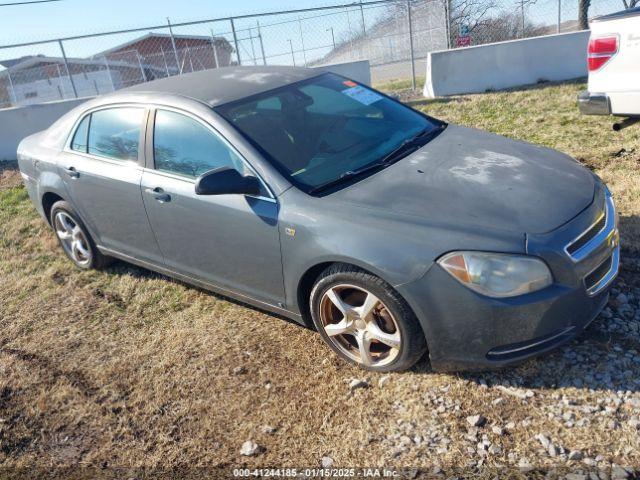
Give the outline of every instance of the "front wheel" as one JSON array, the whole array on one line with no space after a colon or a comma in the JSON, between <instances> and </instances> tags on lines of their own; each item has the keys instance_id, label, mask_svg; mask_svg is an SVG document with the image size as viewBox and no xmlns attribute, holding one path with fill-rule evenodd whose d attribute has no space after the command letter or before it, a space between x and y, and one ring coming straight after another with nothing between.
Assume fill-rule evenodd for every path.
<instances>
[{"instance_id":1,"label":"front wheel","mask_svg":"<svg viewBox=\"0 0 640 480\"><path fill-rule=\"evenodd\" d=\"M346 265L333 265L323 272L312 290L310 301L314 324L324 340L339 356L368 370L385 372L405 370L411 367L422 357L426 350L426 340L417 319L404 299L388 284L379 278L362 270Z\"/></svg>"}]
</instances>

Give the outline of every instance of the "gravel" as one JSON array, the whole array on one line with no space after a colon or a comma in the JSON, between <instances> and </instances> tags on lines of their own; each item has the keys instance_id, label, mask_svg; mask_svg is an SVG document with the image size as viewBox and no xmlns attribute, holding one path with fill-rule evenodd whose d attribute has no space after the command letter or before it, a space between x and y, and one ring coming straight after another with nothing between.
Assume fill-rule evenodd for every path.
<instances>
[{"instance_id":1,"label":"gravel","mask_svg":"<svg viewBox=\"0 0 640 480\"><path fill-rule=\"evenodd\" d=\"M332 458L328 456L324 456L321 460L321 464L322 468L331 468L334 462Z\"/></svg>"},{"instance_id":2,"label":"gravel","mask_svg":"<svg viewBox=\"0 0 640 480\"><path fill-rule=\"evenodd\" d=\"M359 389L363 389L368 388L370 387L370 383L365 379L361 379L353 378L349 383L349 389L352 391Z\"/></svg>"},{"instance_id":3,"label":"gravel","mask_svg":"<svg viewBox=\"0 0 640 480\"><path fill-rule=\"evenodd\" d=\"M473 416L468 416L466 419L468 424L472 426L473 427L477 427L482 426L486 422L486 418L484 416L480 415L471 415Z\"/></svg>"},{"instance_id":4,"label":"gravel","mask_svg":"<svg viewBox=\"0 0 640 480\"><path fill-rule=\"evenodd\" d=\"M640 471L613 463L620 458L637 458L640 432L640 282L629 271L640 273L640 260L626 261L624 271L612 290L610 301L601 314L576 340L539 359L534 359L520 367L500 371L463 374L457 385L452 377L443 376L443 384L422 393L422 403L432 409L432 418L411 417L407 398L395 400L393 407L397 420L391 431L380 439L382 446L387 447L393 458L406 458L414 451L429 452L441 459L457 450L465 456L461 466L467 469L479 469L486 465L515 467L523 474L537 469L562 468L565 474L556 478L581 479L601 478L602 471L610 472L605 478L634 478ZM390 379L400 384L399 377L385 375L378 378L377 383L380 388L387 386ZM369 387L369 381L353 379L350 384L351 389ZM464 392L478 396L470 410ZM599 437L589 441L590 432L598 433Z\"/></svg>"},{"instance_id":5,"label":"gravel","mask_svg":"<svg viewBox=\"0 0 640 480\"><path fill-rule=\"evenodd\" d=\"M246 456L253 456L261 453L262 449L257 443L251 440L243 442L240 452L241 455Z\"/></svg>"}]
</instances>

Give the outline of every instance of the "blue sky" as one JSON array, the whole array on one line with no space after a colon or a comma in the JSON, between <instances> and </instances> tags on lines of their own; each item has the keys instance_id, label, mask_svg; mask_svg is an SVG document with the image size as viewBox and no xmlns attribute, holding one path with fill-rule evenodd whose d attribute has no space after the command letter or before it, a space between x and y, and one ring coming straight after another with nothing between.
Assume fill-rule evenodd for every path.
<instances>
[{"instance_id":1,"label":"blue sky","mask_svg":"<svg viewBox=\"0 0 640 480\"><path fill-rule=\"evenodd\" d=\"M63 0L58 2L18 6L0 7L0 45L23 43L79 35L166 24L168 16L175 23L247 14L350 3L343 0L238 0L234 2L213 0L185 0L181 1L153 0ZM330 50L332 39L329 28L333 28L336 42L346 37L350 26L353 31L358 31L362 26L359 10L351 10L349 15L343 10L310 13L302 16L307 57L320 56ZM264 47L268 57L272 56L276 63L289 62L291 57L290 48L294 48L297 65L304 63L298 15L260 17ZM65 42L66 55L70 57L86 57L147 33L143 31L134 33L90 38ZM240 43L242 55L246 58L254 52L256 57L260 55L255 18L235 22L239 39L255 36L254 44L249 40ZM175 34L199 35L224 35L231 43L232 37L229 22L217 22L173 29ZM0 59L12 58L39 53L54 56L60 56L60 50L56 43L9 49L0 49ZM367 22L373 22L382 12L382 6L370 7L366 13ZM154 31L167 33L167 29ZM3 0L9 2L19 0Z\"/></svg>"},{"instance_id":2,"label":"blue sky","mask_svg":"<svg viewBox=\"0 0 640 480\"><path fill-rule=\"evenodd\" d=\"M58 2L6 7L0 7L0 44L13 43L104 31L165 23L167 17L176 22L278 10L282 10L343 3L339 1L333 2L310 0L237 0L233 2L214 0L185 0L181 1L157 0L63 0ZM7 0L0 3L9 3L20 0Z\"/></svg>"}]
</instances>

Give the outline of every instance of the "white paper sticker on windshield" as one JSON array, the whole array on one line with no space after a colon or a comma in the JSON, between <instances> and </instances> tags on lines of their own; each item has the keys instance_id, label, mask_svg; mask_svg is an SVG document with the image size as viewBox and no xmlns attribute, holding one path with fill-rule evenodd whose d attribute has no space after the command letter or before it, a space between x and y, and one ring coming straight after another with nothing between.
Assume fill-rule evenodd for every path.
<instances>
[{"instance_id":1,"label":"white paper sticker on windshield","mask_svg":"<svg viewBox=\"0 0 640 480\"><path fill-rule=\"evenodd\" d=\"M369 105L383 98L382 96L376 93L361 86L356 86L342 91L344 94L365 105Z\"/></svg>"}]
</instances>

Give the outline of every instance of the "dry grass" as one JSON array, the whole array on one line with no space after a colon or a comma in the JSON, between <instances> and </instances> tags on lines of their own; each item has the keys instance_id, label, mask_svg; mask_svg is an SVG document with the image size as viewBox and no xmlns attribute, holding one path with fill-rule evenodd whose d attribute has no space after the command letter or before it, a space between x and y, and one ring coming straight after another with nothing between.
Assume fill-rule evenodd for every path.
<instances>
[{"instance_id":1,"label":"dry grass","mask_svg":"<svg viewBox=\"0 0 640 480\"><path fill-rule=\"evenodd\" d=\"M503 451L487 458L479 476L525 457L542 470L560 463L544 453L533 435L543 430L566 447L628 465L640 465L640 441L637 432L623 422L633 414L628 404L618 405L613 414L591 416L586 427L567 428L549 416L564 397L568 406L615 405L615 390L604 386L594 389L561 386L566 376L601 370L602 365L585 360L585 371L567 366L561 351L498 374L450 375L432 373L425 360L410 372L391 375L387 386L378 387L379 375L365 373L338 360L313 332L277 318L120 262L103 272L76 270L64 257L52 233L34 211L23 188L15 186L20 176L4 171L0 179L0 466L6 469L66 467L122 468L172 468L220 467L229 475L231 466L318 466L322 455L332 456L336 466L364 466L463 467L473 456L468 452L466 416L481 413L489 420L481 431ZM637 127L616 135L606 129L606 120L581 118L575 111L574 97L580 85L571 85L415 103L437 117L564 149L597 171L611 185L623 213L623 240L630 245L637 236L639 201L638 175L639 139ZM593 333L569 348L609 353L616 341ZM251 438L266 449L257 457L240 457L241 444ZM349 392L347 381L354 377L368 377L373 387ZM523 399L504 393L504 385L533 390L535 396ZM405 434L426 439L402 451L397 446ZM497 436L490 427L515 422L506 435ZM623 423L613 436L607 423L613 418ZM278 427L274 434L263 433L263 425ZM636 379L640 373L637 365L628 367ZM233 374L234 367L243 366L247 373ZM623 147L628 154L615 156Z\"/></svg>"}]
</instances>

